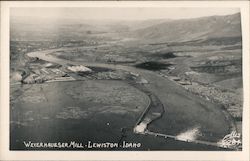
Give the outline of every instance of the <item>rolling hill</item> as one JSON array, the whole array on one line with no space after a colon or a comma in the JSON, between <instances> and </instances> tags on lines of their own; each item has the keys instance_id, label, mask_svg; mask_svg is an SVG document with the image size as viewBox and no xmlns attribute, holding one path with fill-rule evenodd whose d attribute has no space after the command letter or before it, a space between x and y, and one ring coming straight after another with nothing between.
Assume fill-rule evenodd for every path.
<instances>
[{"instance_id":1,"label":"rolling hill","mask_svg":"<svg viewBox=\"0 0 250 161\"><path fill-rule=\"evenodd\" d=\"M216 16L197 18L189 19L171 20L173 21L168 20L159 24L154 25L144 28L138 29L133 31L133 35L140 38L150 42L157 42L161 43L166 42L180 42L185 41L205 39L228 38L236 38L241 37L241 24L240 13L235 13L237 14L222 16Z\"/></svg>"}]
</instances>

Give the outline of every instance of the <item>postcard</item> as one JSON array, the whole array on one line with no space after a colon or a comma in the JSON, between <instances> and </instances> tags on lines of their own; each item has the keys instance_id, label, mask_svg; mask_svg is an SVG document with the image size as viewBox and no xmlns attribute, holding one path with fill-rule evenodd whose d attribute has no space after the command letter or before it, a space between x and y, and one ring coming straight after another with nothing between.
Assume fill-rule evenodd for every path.
<instances>
[{"instance_id":1,"label":"postcard","mask_svg":"<svg viewBox=\"0 0 250 161\"><path fill-rule=\"evenodd\" d=\"M237 160L244 161L249 160L249 17L249 1L244 1L166 1L87 1L83 2L73 1L60 1L16 2L1 2L1 93L0 160L7 160L193 160Z\"/></svg>"}]
</instances>

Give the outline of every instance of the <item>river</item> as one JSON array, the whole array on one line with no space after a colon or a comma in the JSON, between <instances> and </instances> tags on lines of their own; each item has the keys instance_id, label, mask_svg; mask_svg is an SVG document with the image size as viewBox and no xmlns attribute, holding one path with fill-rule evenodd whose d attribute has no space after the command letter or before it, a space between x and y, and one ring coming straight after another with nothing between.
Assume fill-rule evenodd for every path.
<instances>
[{"instance_id":1,"label":"river","mask_svg":"<svg viewBox=\"0 0 250 161\"><path fill-rule=\"evenodd\" d=\"M55 63L62 65L66 65L70 64L75 65L81 65L91 67L101 67L113 69L118 69L131 72L138 74L148 81L149 83L145 85L148 90L158 97L164 106L165 112L161 118L157 120L150 124L148 128L152 131L175 136L181 135L188 133L188 134L187 137L191 137L194 139L196 139L213 142L217 142L221 139L227 134L231 133L231 120L225 114L222 110L221 106L210 102L195 95L185 90L182 86L178 85L170 80L162 77L155 72L136 68L131 66L122 65L114 64L109 64L93 62L76 62L55 57L49 54L54 52L58 52L71 49L60 48L62 49L56 49L41 51L33 52L26 54L30 57L36 57L43 60L50 62ZM195 128L195 132L191 134L187 132Z\"/></svg>"}]
</instances>

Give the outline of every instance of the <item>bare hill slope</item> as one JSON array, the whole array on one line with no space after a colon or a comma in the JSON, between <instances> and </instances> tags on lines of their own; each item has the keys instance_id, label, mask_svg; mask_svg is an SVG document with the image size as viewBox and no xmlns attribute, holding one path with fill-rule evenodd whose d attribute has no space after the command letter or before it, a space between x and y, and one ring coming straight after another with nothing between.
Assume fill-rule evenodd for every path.
<instances>
[{"instance_id":1,"label":"bare hill slope","mask_svg":"<svg viewBox=\"0 0 250 161\"><path fill-rule=\"evenodd\" d=\"M193 40L202 39L219 38L223 37L230 38L241 37L241 28L240 13L236 13L236 14L224 16L216 16L188 19L176 20L168 21L148 27L136 30L132 33L136 36L147 41L162 42L177 42Z\"/></svg>"}]
</instances>

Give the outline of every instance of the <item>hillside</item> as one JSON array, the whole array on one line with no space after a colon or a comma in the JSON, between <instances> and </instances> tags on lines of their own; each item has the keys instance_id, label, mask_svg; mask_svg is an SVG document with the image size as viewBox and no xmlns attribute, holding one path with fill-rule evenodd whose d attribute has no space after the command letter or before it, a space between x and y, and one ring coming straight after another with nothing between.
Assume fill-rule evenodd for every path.
<instances>
[{"instance_id":1,"label":"hillside","mask_svg":"<svg viewBox=\"0 0 250 161\"><path fill-rule=\"evenodd\" d=\"M232 38L241 36L241 30L240 13L224 16L215 16L198 18L190 19L174 20L170 21L168 20L165 22L141 29L135 30L133 34L142 39L156 43L157 42L161 43L166 42L177 42L193 40L202 39L218 38L225 37L230 37Z\"/></svg>"}]
</instances>

